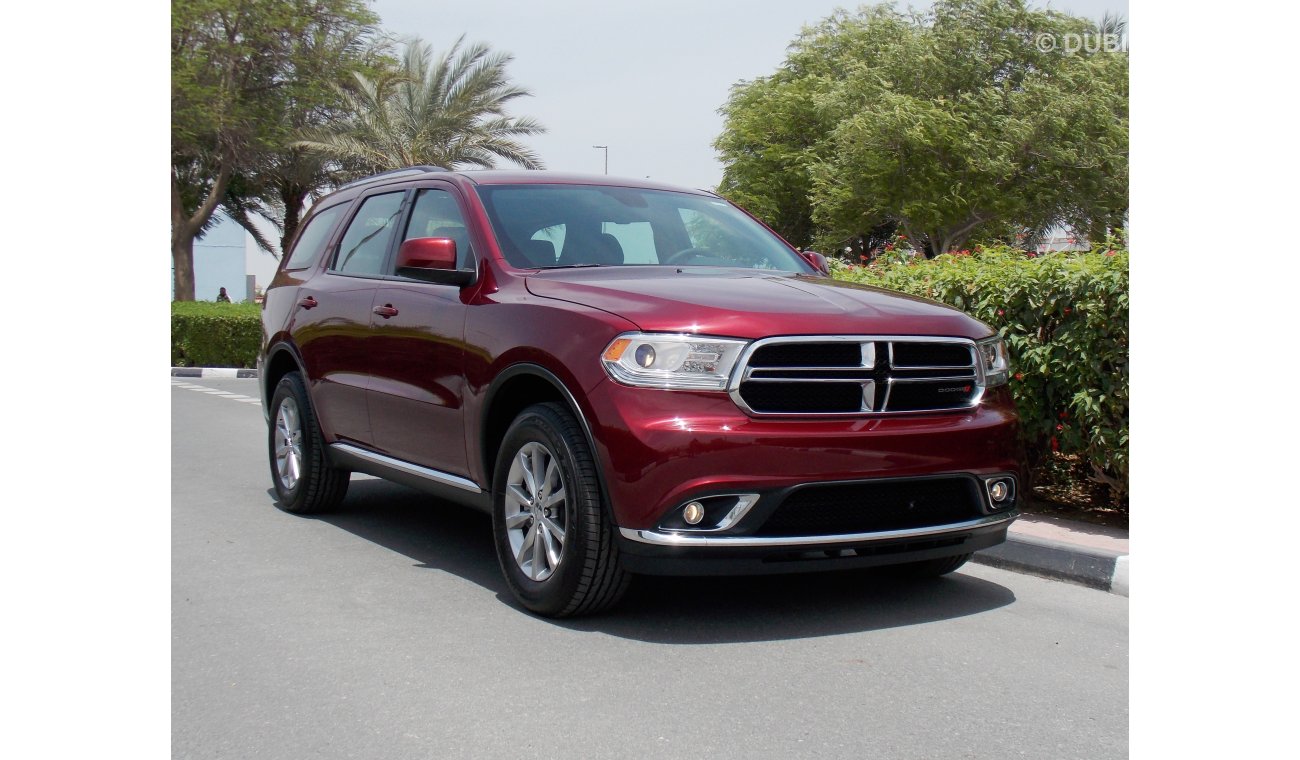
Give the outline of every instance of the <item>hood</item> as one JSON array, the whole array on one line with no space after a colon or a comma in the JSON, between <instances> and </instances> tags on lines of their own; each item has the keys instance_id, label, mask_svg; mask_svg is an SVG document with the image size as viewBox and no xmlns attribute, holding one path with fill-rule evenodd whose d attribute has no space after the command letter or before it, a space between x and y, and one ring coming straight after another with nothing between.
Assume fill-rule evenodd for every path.
<instances>
[{"instance_id":1,"label":"hood","mask_svg":"<svg viewBox=\"0 0 1300 760\"><path fill-rule=\"evenodd\" d=\"M624 266L544 270L527 278L526 286L533 295L590 306L623 317L647 332L682 332L755 339L776 335L849 334L961 336L979 340L995 332L987 326L950 306L877 288L817 276L701 267Z\"/></svg>"}]
</instances>

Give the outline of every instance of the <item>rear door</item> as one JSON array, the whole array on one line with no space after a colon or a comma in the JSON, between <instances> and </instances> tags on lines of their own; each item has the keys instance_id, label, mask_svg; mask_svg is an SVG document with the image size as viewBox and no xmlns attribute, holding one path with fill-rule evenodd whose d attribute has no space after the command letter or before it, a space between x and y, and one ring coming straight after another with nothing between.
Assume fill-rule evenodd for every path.
<instances>
[{"instance_id":1,"label":"rear door","mask_svg":"<svg viewBox=\"0 0 1300 760\"><path fill-rule=\"evenodd\" d=\"M332 250L325 272L312 278L299 289L299 311L292 331L312 384L312 399L328 440L347 440L370 445L372 438L366 392L370 381L371 353L371 309L403 207L405 191L387 192L366 195L355 205L356 210Z\"/></svg>"},{"instance_id":2,"label":"rear door","mask_svg":"<svg viewBox=\"0 0 1300 760\"><path fill-rule=\"evenodd\" d=\"M372 320L372 373L368 398L375 445L383 454L462 477L467 473L463 403L465 392L464 329L467 309L459 286L430 283L395 276L395 255L389 258L386 274L390 276L377 289ZM394 250L406 239L425 237L451 238L456 241L459 269L476 266L461 200L453 186L440 182L414 190L409 213Z\"/></svg>"}]
</instances>

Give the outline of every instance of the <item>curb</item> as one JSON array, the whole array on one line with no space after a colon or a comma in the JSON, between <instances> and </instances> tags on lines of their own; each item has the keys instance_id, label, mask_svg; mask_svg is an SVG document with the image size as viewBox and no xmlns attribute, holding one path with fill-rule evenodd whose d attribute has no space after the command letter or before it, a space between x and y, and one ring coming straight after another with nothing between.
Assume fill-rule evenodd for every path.
<instances>
[{"instance_id":1,"label":"curb","mask_svg":"<svg viewBox=\"0 0 1300 760\"><path fill-rule=\"evenodd\" d=\"M975 553L971 561L982 564L1070 582L1127 597L1129 593L1129 555L1032 536L1020 535L1009 532L1005 543Z\"/></svg>"},{"instance_id":2,"label":"curb","mask_svg":"<svg viewBox=\"0 0 1300 760\"><path fill-rule=\"evenodd\" d=\"M254 369L218 368L183 367L171 367L171 377L202 378L258 378L258 371Z\"/></svg>"}]
</instances>

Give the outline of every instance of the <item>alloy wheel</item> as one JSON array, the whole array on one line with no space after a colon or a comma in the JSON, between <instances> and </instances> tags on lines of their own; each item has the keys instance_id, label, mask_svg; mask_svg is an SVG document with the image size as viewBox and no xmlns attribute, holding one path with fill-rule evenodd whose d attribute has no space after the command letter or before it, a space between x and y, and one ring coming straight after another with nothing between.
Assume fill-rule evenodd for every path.
<instances>
[{"instance_id":1,"label":"alloy wheel","mask_svg":"<svg viewBox=\"0 0 1300 760\"><path fill-rule=\"evenodd\" d=\"M523 573L533 581L544 581L554 573L560 564L567 531L566 489L559 461L547 447L539 442L533 441L522 446L512 459L507 479L505 498L504 521L512 555Z\"/></svg>"},{"instance_id":2,"label":"alloy wheel","mask_svg":"<svg viewBox=\"0 0 1300 760\"><path fill-rule=\"evenodd\" d=\"M297 405L293 398L287 397L282 400L276 416L274 445L277 471L281 482L287 490L292 490L301 478L303 461L301 416Z\"/></svg>"}]
</instances>

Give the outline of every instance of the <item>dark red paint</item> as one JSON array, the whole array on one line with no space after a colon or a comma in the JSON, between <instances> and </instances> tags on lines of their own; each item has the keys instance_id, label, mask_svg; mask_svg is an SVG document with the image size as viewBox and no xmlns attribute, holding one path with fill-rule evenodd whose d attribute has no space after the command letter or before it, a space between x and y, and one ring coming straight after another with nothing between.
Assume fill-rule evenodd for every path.
<instances>
[{"instance_id":1,"label":"dark red paint","mask_svg":"<svg viewBox=\"0 0 1300 760\"><path fill-rule=\"evenodd\" d=\"M483 432L492 382L511 368L527 364L545 369L563 385L589 426L616 520L621 527L646 528L696 490L729 487L778 487L813 481L953 472L1026 474L1016 440L1017 421L1008 389L992 389L974 411L837 419L748 417L725 392L681 392L627 387L610 380L599 361L601 352L616 335L630 330L684 332L750 339L779 335L920 335L986 338L991 328L957 310L929 301L826 278L812 262L800 275L770 274L752 270L649 266L538 270L513 268L502 256L474 187L478 184L602 184L693 192L649 182L531 172L477 172L422 175L335 193L322 203L351 202L381 186L385 192L428 186L451 191L459 200L477 262L474 282L463 287L392 276L373 278L330 273L325 266L351 211L331 234L325 254L308 270L280 271L268 289L264 304L265 358L286 350L310 381L310 391L326 441L351 441L381 453L469 479L489 491L494 454ZM409 240L393 257L416 266L446 266L448 239ZM277 379L264 371L265 384Z\"/></svg>"}]
</instances>

